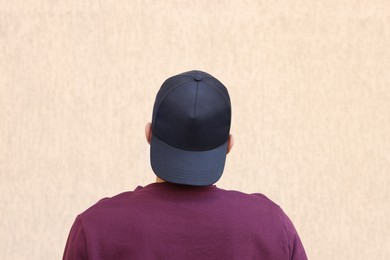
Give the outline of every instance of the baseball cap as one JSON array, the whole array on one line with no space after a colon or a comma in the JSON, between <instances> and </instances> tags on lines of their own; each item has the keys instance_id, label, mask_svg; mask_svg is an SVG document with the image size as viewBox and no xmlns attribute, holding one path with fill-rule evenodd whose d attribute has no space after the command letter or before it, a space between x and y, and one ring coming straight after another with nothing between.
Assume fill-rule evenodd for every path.
<instances>
[{"instance_id":1,"label":"baseball cap","mask_svg":"<svg viewBox=\"0 0 390 260\"><path fill-rule=\"evenodd\" d=\"M197 186L205 186L210 185L218 181L222 175L225 163L231 122L231 107L229 93L225 86L217 79L208 73L198 70L192 70L171 77L165 80L158 92L154 103L152 121L152 134L150 150L150 161L154 173L163 180L174 183Z\"/></svg>"}]
</instances>

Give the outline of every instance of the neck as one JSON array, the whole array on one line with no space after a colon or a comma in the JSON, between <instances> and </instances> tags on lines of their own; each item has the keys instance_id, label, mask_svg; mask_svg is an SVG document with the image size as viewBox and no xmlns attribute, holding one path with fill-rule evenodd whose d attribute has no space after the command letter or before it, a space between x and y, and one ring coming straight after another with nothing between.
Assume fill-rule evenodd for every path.
<instances>
[{"instance_id":1,"label":"neck","mask_svg":"<svg viewBox=\"0 0 390 260\"><path fill-rule=\"evenodd\" d=\"M162 179L157 176L156 179L156 180L157 183L164 182L166 181Z\"/></svg>"}]
</instances>

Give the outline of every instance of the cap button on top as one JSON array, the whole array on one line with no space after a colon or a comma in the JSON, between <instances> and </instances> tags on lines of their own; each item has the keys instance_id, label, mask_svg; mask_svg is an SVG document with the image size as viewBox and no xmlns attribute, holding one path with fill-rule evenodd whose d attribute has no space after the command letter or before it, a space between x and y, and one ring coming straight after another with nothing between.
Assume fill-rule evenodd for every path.
<instances>
[{"instance_id":1,"label":"cap button on top","mask_svg":"<svg viewBox=\"0 0 390 260\"><path fill-rule=\"evenodd\" d=\"M202 77L201 75L195 75L194 77L195 81L201 81Z\"/></svg>"}]
</instances>

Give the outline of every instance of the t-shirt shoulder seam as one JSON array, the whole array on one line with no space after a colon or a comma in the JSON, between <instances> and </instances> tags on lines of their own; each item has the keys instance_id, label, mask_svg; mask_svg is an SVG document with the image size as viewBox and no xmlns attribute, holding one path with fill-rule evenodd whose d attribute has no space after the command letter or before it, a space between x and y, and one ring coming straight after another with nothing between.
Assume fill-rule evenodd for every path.
<instances>
[{"instance_id":1,"label":"t-shirt shoulder seam","mask_svg":"<svg viewBox=\"0 0 390 260\"><path fill-rule=\"evenodd\" d=\"M85 229L83 223L82 214L78 214L76 217L76 221L78 220L80 223L80 225L83 236L85 244L85 248L87 259L89 259L88 254L88 250L87 235L85 231Z\"/></svg>"},{"instance_id":2,"label":"t-shirt shoulder seam","mask_svg":"<svg viewBox=\"0 0 390 260\"><path fill-rule=\"evenodd\" d=\"M279 215L282 223L283 225L284 232L285 236L286 243L288 246L289 256L291 252L290 242L287 229L286 225L286 221L285 217L286 217L285 213L281 207L280 208Z\"/></svg>"}]
</instances>

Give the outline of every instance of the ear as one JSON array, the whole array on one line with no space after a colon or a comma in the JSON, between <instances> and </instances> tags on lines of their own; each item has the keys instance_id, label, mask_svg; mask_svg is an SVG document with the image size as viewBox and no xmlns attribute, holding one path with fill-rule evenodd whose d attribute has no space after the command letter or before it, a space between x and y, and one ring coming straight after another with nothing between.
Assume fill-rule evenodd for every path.
<instances>
[{"instance_id":1,"label":"ear","mask_svg":"<svg viewBox=\"0 0 390 260\"><path fill-rule=\"evenodd\" d=\"M233 146L234 142L234 138L232 134L229 134L228 143L227 154L230 152Z\"/></svg>"},{"instance_id":2,"label":"ear","mask_svg":"<svg viewBox=\"0 0 390 260\"><path fill-rule=\"evenodd\" d=\"M151 144L152 131L151 127L151 123L149 121L145 126L145 136L148 143Z\"/></svg>"}]
</instances>

